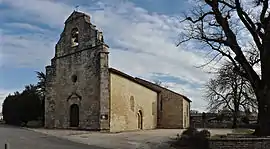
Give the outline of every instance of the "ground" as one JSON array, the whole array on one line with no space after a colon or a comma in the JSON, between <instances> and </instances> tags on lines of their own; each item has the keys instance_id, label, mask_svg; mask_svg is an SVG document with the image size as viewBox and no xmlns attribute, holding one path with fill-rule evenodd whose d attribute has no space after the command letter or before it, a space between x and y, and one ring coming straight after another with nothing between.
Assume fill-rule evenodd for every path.
<instances>
[{"instance_id":1,"label":"ground","mask_svg":"<svg viewBox=\"0 0 270 149\"><path fill-rule=\"evenodd\" d=\"M105 149L95 146L91 146L83 144L77 143L63 139L52 136L50 136L32 131L27 130L23 128L19 128L10 126L0 125L0 148L3 149L6 143L8 144L8 148L6 149Z\"/></svg>"},{"instance_id":2,"label":"ground","mask_svg":"<svg viewBox=\"0 0 270 149\"><path fill-rule=\"evenodd\" d=\"M108 133L92 132L86 131L64 130L59 130L37 129L30 129L30 130L47 134L77 142L93 146L97 146L106 148L131 149L161 149L168 148L169 145L165 143L171 138L175 138L179 134L180 134L185 130L181 129L160 129L140 131L129 132L115 133ZM233 131L230 129L210 129L211 135L220 134L225 134L230 133Z\"/></svg>"},{"instance_id":3,"label":"ground","mask_svg":"<svg viewBox=\"0 0 270 149\"><path fill-rule=\"evenodd\" d=\"M178 129L161 129L141 131L132 132L114 133L105 133L84 131L68 130L61 130L39 129L20 128L11 126L4 125L0 125L0 148L4 148L5 143L9 144L9 149L14 149L18 148L23 149L80 149L128 149L160 149L169 148L166 142L171 138L175 138L179 132L180 135L184 130ZM233 131L230 129L209 129L212 135L219 134L225 134L230 133Z\"/></svg>"}]
</instances>

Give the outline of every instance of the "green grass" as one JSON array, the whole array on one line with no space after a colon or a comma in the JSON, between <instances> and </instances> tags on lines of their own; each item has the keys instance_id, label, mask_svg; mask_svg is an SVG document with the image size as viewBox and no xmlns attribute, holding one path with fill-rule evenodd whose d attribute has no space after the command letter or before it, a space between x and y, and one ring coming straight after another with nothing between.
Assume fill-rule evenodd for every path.
<instances>
[{"instance_id":1,"label":"green grass","mask_svg":"<svg viewBox=\"0 0 270 149\"><path fill-rule=\"evenodd\" d=\"M217 135L219 134L211 136L212 139L219 138L226 138L228 136L224 135Z\"/></svg>"},{"instance_id":2,"label":"green grass","mask_svg":"<svg viewBox=\"0 0 270 149\"><path fill-rule=\"evenodd\" d=\"M249 135L253 133L255 131L251 129L246 129L240 128L238 129L233 129L232 133L230 133L231 135L235 134L236 136L237 134L240 135L238 134L243 135ZM211 138L225 138L228 136L226 135L216 134L218 135L211 136Z\"/></svg>"},{"instance_id":3,"label":"green grass","mask_svg":"<svg viewBox=\"0 0 270 149\"><path fill-rule=\"evenodd\" d=\"M240 129L235 129L234 128L233 133L242 134L251 134L255 131L254 130L248 129L242 129L238 128Z\"/></svg>"}]
</instances>

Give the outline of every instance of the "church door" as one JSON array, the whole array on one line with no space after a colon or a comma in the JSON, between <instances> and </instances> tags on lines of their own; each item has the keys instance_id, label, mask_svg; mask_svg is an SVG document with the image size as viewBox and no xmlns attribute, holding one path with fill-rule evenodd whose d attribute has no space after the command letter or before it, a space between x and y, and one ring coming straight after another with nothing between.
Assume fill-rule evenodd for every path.
<instances>
[{"instance_id":1,"label":"church door","mask_svg":"<svg viewBox=\"0 0 270 149\"><path fill-rule=\"evenodd\" d=\"M138 129L143 129L143 119L142 112L140 109L138 113L137 112L138 125Z\"/></svg>"},{"instance_id":2,"label":"church door","mask_svg":"<svg viewBox=\"0 0 270 149\"><path fill-rule=\"evenodd\" d=\"M79 125L79 108L77 104L74 104L70 106L70 127L78 127Z\"/></svg>"}]
</instances>

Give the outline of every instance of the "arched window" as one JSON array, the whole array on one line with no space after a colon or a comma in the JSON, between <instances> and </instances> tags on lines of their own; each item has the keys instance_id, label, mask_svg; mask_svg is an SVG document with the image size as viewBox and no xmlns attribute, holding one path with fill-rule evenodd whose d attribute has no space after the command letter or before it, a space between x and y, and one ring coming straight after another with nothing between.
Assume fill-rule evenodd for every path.
<instances>
[{"instance_id":1,"label":"arched window","mask_svg":"<svg viewBox=\"0 0 270 149\"><path fill-rule=\"evenodd\" d=\"M137 117L138 121L137 119L138 123L138 129L143 129L143 114L141 110L139 110L137 114Z\"/></svg>"},{"instance_id":2,"label":"arched window","mask_svg":"<svg viewBox=\"0 0 270 149\"><path fill-rule=\"evenodd\" d=\"M78 38L79 32L77 28L73 28L71 32L71 45L72 47L77 46L79 45L78 40Z\"/></svg>"},{"instance_id":3,"label":"arched window","mask_svg":"<svg viewBox=\"0 0 270 149\"><path fill-rule=\"evenodd\" d=\"M130 107L132 111L134 111L135 105L134 97L132 95L130 98Z\"/></svg>"}]
</instances>

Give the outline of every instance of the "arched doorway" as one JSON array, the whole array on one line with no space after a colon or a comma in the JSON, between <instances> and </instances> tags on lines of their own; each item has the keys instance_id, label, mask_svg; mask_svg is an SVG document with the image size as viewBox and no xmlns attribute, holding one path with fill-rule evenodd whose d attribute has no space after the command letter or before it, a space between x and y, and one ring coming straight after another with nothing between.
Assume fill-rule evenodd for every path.
<instances>
[{"instance_id":1,"label":"arched doorway","mask_svg":"<svg viewBox=\"0 0 270 149\"><path fill-rule=\"evenodd\" d=\"M79 108L77 104L72 104L70 107L70 127L78 127L79 125Z\"/></svg>"},{"instance_id":2,"label":"arched doorway","mask_svg":"<svg viewBox=\"0 0 270 149\"><path fill-rule=\"evenodd\" d=\"M138 129L143 129L143 117L142 112L140 109L137 114L138 124Z\"/></svg>"}]
</instances>

